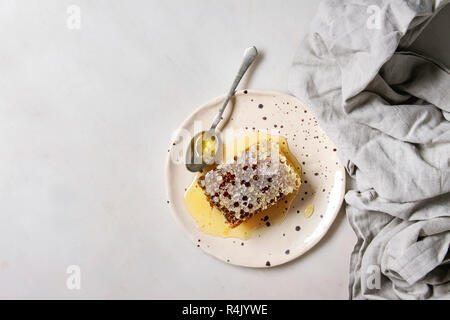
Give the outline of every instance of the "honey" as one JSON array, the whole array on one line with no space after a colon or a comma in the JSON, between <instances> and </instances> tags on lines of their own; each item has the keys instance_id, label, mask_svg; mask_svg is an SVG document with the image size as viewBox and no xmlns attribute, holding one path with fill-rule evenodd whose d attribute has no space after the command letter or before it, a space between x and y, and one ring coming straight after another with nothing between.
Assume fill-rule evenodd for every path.
<instances>
[{"instance_id":1,"label":"honey","mask_svg":"<svg viewBox=\"0 0 450 320\"><path fill-rule=\"evenodd\" d=\"M210 205L204 192L197 183L198 174L185 193L184 198L186 208L196 222L200 230L205 233L214 236L226 238L238 238L244 240L250 238L253 232L258 229L266 228L279 223L285 218L291 204L298 192L298 191L289 194L280 199L276 204L257 214L233 229L227 222L223 214L216 208ZM223 162L245 150L255 144L267 143L271 141L277 141L283 154L299 176L301 172L301 166L289 150L287 142L285 138L261 133L253 133L239 138L231 143L223 146Z\"/></svg>"},{"instance_id":2,"label":"honey","mask_svg":"<svg viewBox=\"0 0 450 320\"><path fill-rule=\"evenodd\" d=\"M314 212L314 205L315 204L311 203L307 205L304 210L304 215L306 218L310 218Z\"/></svg>"},{"instance_id":3,"label":"honey","mask_svg":"<svg viewBox=\"0 0 450 320\"><path fill-rule=\"evenodd\" d=\"M201 156L204 162L207 163L211 163L214 159L216 148L217 143L216 142L215 136L212 135L208 132L203 132L199 137L196 142L196 153L200 156Z\"/></svg>"},{"instance_id":4,"label":"honey","mask_svg":"<svg viewBox=\"0 0 450 320\"><path fill-rule=\"evenodd\" d=\"M206 140L203 140L202 153L207 156L210 157L214 156L216 147L215 139L214 136Z\"/></svg>"}]
</instances>

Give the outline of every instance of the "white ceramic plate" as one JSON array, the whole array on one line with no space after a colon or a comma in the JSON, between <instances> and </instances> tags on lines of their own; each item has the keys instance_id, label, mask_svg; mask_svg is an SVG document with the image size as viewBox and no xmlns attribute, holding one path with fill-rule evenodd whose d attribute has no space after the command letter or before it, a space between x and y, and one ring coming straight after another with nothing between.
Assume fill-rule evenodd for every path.
<instances>
[{"instance_id":1,"label":"white ceramic plate","mask_svg":"<svg viewBox=\"0 0 450 320\"><path fill-rule=\"evenodd\" d=\"M244 241L239 239L215 237L205 234L198 229L194 220L185 208L183 196L186 189L194 179L195 174L188 172L182 161L190 136L202 130L208 129L223 100L224 96L215 99L196 110L181 126L174 136L169 148L166 166L166 180L168 195L168 201L176 219L187 233L196 246L217 258L231 264L250 267L266 267L280 265L300 256L316 244L325 234L334 220L341 206L345 190L345 172L336 155L336 148L319 126L315 118L304 104L296 98L282 93L250 90L245 90L236 93L226 111L220 129L234 129L240 132L252 132L259 129L263 132L278 134L287 138L290 151L302 165L302 184L299 192L283 222L270 227L256 230L251 238ZM314 214L307 219L304 215L304 210L310 203L314 203Z\"/></svg>"}]
</instances>

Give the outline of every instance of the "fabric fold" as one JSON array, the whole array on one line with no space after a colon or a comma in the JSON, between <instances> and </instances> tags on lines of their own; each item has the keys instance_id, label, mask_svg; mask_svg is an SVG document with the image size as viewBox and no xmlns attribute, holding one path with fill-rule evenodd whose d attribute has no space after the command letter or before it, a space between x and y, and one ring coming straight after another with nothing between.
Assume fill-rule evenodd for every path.
<instances>
[{"instance_id":1,"label":"fabric fold","mask_svg":"<svg viewBox=\"0 0 450 320\"><path fill-rule=\"evenodd\" d=\"M422 31L427 28L431 20L450 1L432 1L364 0L342 1L322 1L310 30L296 54L290 74L289 89L309 106L323 128L338 147L338 154L351 178L351 187L345 197L347 218L358 238L350 263L350 297L357 299L418 299L450 297L450 265L447 260L450 240L450 75L447 67L441 62L411 51L409 47ZM378 270L380 281L375 280Z\"/></svg>"}]
</instances>

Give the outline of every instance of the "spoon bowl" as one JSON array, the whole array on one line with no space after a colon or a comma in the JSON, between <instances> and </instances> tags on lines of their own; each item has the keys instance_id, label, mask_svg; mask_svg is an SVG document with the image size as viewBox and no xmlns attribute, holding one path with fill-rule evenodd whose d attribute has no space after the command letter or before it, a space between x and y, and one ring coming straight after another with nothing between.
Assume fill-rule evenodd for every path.
<instances>
[{"instance_id":1,"label":"spoon bowl","mask_svg":"<svg viewBox=\"0 0 450 320\"><path fill-rule=\"evenodd\" d=\"M221 140L219 134L213 129L211 129L206 131L202 131L196 134L191 140L190 144L186 153L186 167L189 171L194 172L198 172L207 166L213 164L216 160L220 150L221 146Z\"/></svg>"}]
</instances>

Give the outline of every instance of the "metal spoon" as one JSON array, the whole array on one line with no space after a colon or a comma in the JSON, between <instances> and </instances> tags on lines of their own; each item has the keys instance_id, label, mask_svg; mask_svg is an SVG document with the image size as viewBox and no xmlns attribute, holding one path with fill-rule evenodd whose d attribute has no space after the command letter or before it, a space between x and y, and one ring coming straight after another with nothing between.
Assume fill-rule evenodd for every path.
<instances>
[{"instance_id":1,"label":"metal spoon","mask_svg":"<svg viewBox=\"0 0 450 320\"><path fill-rule=\"evenodd\" d=\"M186 153L186 168L192 172L198 172L208 165L213 163L217 154L220 149L221 143L220 138L215 129L221 120L222 115L227 106L229 101L234 94L239 83L246 71L256 58L258 54L256 47L253 46L246 49L244 53L244 58L240 68L226 97L218 113L214 119L210 129L196 134L191 140ZM214 143L214 148L209 150L210 154L205 154L204 149L205 142L212 143Z\"/></svg>"}]
</instances>

